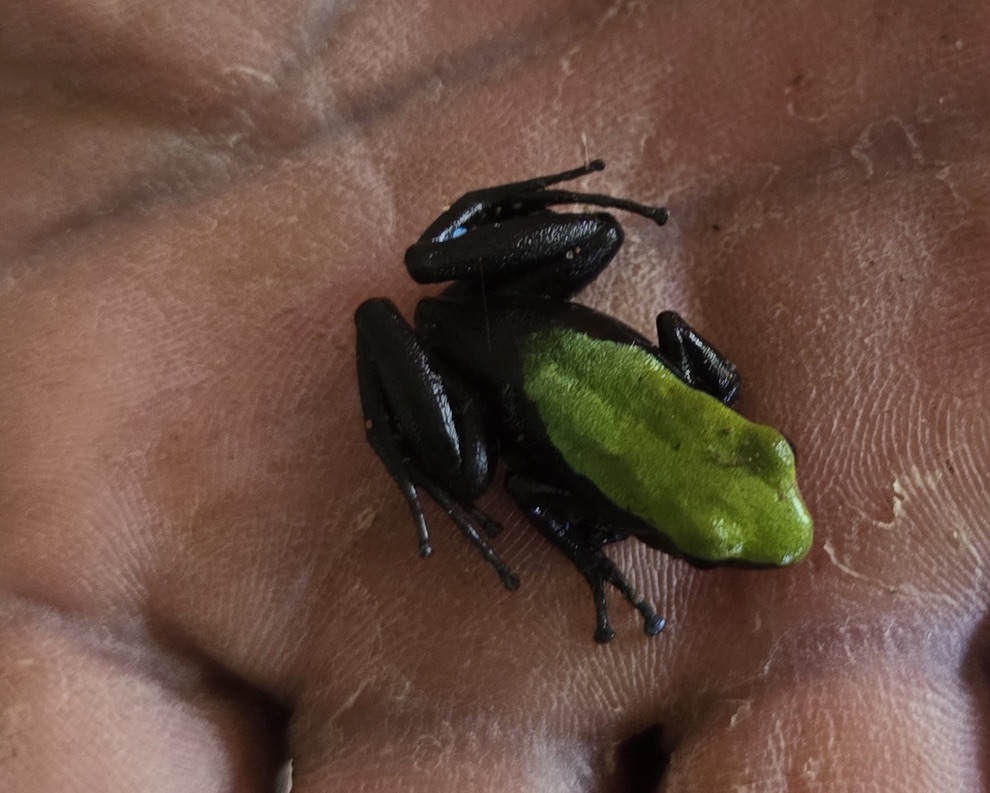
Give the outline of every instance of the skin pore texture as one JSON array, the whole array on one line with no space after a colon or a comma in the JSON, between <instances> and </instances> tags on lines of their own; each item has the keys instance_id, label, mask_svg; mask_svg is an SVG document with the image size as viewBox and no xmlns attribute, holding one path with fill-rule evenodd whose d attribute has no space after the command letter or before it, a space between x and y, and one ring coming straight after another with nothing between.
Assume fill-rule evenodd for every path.
<instances>
[{"instance_id":1,"label":"skin pore texture","mask_svg":"<svg viewBox=\"0 0 990 793\"><path fill-rule=\"evenodd\" d=\"M8 0L0 11L0 263L0 791L268 791L291 755L294 793L337 791L974 791L990 785L987 556L990 549L990 136L990 6L973 2L619 2L510 0L501 4L188 0L160 3ZM604 648L591 641L588 587L569 563L526 525L496 486L480 503L506 524L494 545L523 581L509 594L437 508L431 508L434 556L420 560L406 505L364 439L354 375L353 309L369 295L389 295L408 316L421 293L402 268L402 253L439 211L466 190L561 169L598 156L609 169L573 185L670 207L667 226L625 216L626 243L612 267L579 298L651 335L656 312L674 308L740 368L742 414L794 440L801 492L815 521L815 542L803 562L777 570L697 569L632 541L607 550L669 621L664 634L649 640L631 609L613 608L617 639Z\"/></svg>"},{"instance_id":2,"label":"skin pore texture","mask_svg":"<svg viewBox=\"0 0 990 793\"><path fill-rule=\"evenodd\" d=\"M771 427L750 423L711 396L686 385L673 372L640 348L559 330L536 333L525 342L523 383L526 395L536 407L552 442L573 469L591 481L614 503L664 531L680 552L705 561L739 560L756 564L788 565L805 556L812 541L812 522L796 488L793 454L785 438Z\"/></svg>"}]
</instances>

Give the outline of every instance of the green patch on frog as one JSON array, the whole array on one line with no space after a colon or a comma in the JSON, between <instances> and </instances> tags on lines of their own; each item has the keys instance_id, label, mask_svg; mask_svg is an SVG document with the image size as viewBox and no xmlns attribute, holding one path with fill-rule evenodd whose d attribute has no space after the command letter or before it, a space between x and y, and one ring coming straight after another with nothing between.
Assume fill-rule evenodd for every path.
<instances>
[{"instance_id":1,"label":"green patch on frog","mask_svg":"<svg viewBox=\"0 0 990 793\"><path fill-rule=\"evenodd\" d=\"M690 387L644 349L556 329L531 335L526 345L523 381L526 395L536 406L551 441L574 471L594 483L612 502L658 530L685 555L704 562L747 562L757 565L788 565L803 558L812 544L812 520L798 492L793 451L785 438L771 427L750 422L708 394Z\"/></svg>"}]
</instances>

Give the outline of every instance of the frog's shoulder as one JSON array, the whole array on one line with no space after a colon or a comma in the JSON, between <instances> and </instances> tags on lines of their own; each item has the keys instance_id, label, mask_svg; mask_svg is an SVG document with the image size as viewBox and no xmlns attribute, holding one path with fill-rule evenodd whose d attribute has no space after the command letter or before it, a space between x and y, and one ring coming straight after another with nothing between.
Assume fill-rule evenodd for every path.
<instances>
[{"instance_id":1,"label":"frog's shoulder","mask_svg":"<svg viewBox=\"0 0 990 793\"><path fill-rule=\"evenodd\" d=\"M443 295L421 300L416 310L416 329L428 346L469 376L482 373L495 377L503 376L513 380L519 372L523 354L531 354L549 333L614 342L619 345L641 348L659 360L659 351L647 339L620 320L586 306L561 299L511 293L494 292L476 300L452 299Z\"/></svg>"}]
</instances>

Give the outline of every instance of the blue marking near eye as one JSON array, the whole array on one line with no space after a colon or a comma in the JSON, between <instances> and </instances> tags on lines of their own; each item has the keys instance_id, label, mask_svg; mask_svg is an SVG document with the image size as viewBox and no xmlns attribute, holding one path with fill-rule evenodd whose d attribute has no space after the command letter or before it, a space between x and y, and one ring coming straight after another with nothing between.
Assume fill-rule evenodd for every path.
<instances>
[{"instance_id":1,"label":"blue marking near eye","mask_svg":"<svg viewBox=\"0 0 990 793\"><path fill-rule=\"evenodd\" d=\"M450 239L455 239L461 237L467 233L467 229L463 227L458 227L451 232Z\"/></svg>"}]
</instances>

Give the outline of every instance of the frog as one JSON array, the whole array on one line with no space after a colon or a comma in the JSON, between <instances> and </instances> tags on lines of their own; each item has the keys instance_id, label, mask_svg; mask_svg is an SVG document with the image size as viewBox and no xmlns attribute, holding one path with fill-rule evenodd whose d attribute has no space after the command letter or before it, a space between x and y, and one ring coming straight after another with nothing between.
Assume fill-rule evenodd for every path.
<instances>
[{"instance_id":1,"label":"frog","mask_svg":"<svg viewBox=\"0 0 990 793\"><path fill-rule=\"evenodd\" d=\"M736 366L673 310L663 310L656 316L656 344L619 319L571 300L610 265L624 242L624 230L613 212L624 211L664 226L668 209L604 194L563 189L562 184L605 168L600 159L569 170L467 192L440 213L405 254L406 271L419 284L448 284L437 294L419 299L412 324L386 296L367 299L355 311L357 379L366 437L409 507L423 557L434 550L421 494L429 494L510 590L516 590L521 580L492 546L503 525L475 503L491 487L500 459L505 469L503 488L532 525L574 565L590 586L595 608L594 640L604 644L615 638L605 590L612 586L640 614L646 636L657 636L667 623L605 551L629 537L700 568L724 565L771 569L791 565L806 557L813 540L813 521L797 486L795 446L777 429L750 421L734 409L742 382Z\"/></svg>"}]
</instances>

